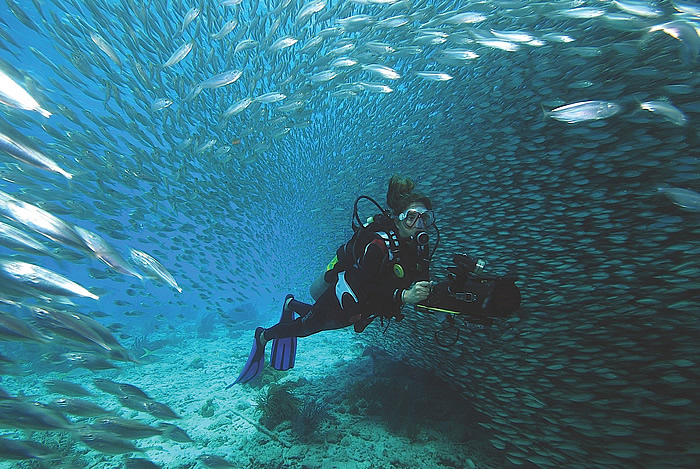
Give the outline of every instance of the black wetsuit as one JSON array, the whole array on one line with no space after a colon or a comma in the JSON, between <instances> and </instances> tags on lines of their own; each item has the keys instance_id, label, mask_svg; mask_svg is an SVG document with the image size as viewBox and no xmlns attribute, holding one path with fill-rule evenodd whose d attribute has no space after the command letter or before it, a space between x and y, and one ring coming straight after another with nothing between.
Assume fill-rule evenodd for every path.
<instances>
[{"instance_id":1,"label":"black wetsuit","mask_svg":"<svg viewBox=\"0 0 700 469\"><path fill-rule=\"evenodd\" d=\"M311 305L294 300L287 306L301 316L291 322L278 324L264 331L267 340L288 337L305 337L323 330L340 329L356 323L356 331L360 332L374 317L401 318L401 293L415 282L429 279L429 246L420 246L412 239L399 238L392 220L379 215L378 220L357 232L353 238L337 250L337 264L325 273L325 279L331 286L321 295L315 304Z\"/></svg>"}]
</instances>

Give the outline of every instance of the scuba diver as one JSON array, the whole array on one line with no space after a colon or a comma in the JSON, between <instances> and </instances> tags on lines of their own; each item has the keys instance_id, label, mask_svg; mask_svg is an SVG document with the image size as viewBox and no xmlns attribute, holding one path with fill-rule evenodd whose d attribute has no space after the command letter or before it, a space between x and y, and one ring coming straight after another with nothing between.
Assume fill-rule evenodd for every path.
<instances>
[{"instance_id":1,"label":"scuba diver","mask_svg":"<svg viewBox=\"0 0 700 469\"><path fill-rule=\"evenodd\" d=\"M387 201L390 210L383 210L365 224L358 218L356 201L353 224L355 232L351 240L341 246L325 272L311 287L311 293L316 302L312 305L295 300L291 294L285 298L280 322L271 328L258 327L255 332L253 346L246 364L235 382L229 385L249 382L261 372L264 366L266 344L272 340L270 363L275 369L284 371L294 367L297 338L311 335L321 331L339 329L354 325L355 332L362 332L375 317L402 319L403 305L414 305L428 298L431 288L429 277L430 254L427 229L434 225L435 219L430 198L414 190L415 184L411 179L393 175L388 184Z\"/></svg>"}]
</instances>

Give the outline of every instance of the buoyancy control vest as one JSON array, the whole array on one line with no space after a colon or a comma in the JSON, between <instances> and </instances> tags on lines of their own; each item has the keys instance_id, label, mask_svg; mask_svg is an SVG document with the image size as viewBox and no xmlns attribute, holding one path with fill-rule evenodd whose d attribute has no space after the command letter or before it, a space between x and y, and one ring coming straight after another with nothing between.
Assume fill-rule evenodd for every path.
<instances>
[{"instance_id":1,"label":"buoyancy control vest","mask_svg":"<svg viewBox=\"0 0 700 469\"><path fill-rule=\"evenodd\" d=\"M380 271L380 280L376 289L369 297L360 298L363 319L373 316L402 319L400 295L403 290L408 288L416 281L429 279L429 245L420 245L415 240L399 237L392 219L386 215L378 214L373 217L369 223L357 229L350 240L339 247L334 258L328 265L324 278L326 283L335 284L339 273L358 265L368 245L374 243L383 248L385 254Z\"/></svg>"}]
</instances>

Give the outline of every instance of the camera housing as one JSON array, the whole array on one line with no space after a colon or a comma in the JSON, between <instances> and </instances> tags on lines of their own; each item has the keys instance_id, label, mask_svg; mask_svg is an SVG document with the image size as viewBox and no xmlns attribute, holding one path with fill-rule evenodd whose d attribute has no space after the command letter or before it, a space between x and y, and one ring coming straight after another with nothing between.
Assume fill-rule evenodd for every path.
<instances>
[{"instance_id":1,"label":"camera housing","mask_svg":"<svg viewBox=\"0 0 700 469\"><path fill-rule=\"evenodd\" d=\"M495 276L487 276L482 274L486 261L472 258L465 254L454 254L453 259L455 266L448 268L448 278L444 281L434 285L428 298L415 306L418 311L432 313L444 313L456 315L465 315L467 321L490 327L494 318L502 318L514 314L519 308L521 300L520 290L515 283L516 279L515 275Z\"/></svg>"}]
</instances>

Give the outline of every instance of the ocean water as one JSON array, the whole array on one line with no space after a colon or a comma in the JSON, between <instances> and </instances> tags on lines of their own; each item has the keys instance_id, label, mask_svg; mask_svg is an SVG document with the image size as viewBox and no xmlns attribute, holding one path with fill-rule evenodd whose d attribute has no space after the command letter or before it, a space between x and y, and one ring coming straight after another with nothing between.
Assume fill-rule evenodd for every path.
<instances>
[{"instance_id":1,"label":"ocean water","mask_svg":"<svg viewBox=\"0 0 700 469\"><path fill-rule=\"evenodd\" d=\"M0 221L19 230L0 238L2 388L9 397L0 402L2 467L151 467L226 467L215 455L239 467L698 467L699 291L698 68L700 5L693 1L295 1L4 1L0 11L0 144ZM449 329L435 317L408 310L405 320L385 328L375 323L359 336L350 331L327 332L300 341L296 368L285 374L266 370L258 382L226 389L245 362L255 326L275 324L285 293L309 302L308 286L351 234L350 219L354 198L365 193L383 204L388 178L396 173L412 177L434 202L441 239L430 269L436 282L444 278L453 253L465 252L488 261L487 272L516 271L524 300L518 313L480 331L461 319ZM263 412L273 390L298 410L276 420ZM82 385L93 396L77 397L51 379ZM434 333L455 334L460 335L450 348L439 345ZM102 421L116 416L149 425L149 429ZM56 401L71 398L99 405L110 411L103 417L85 403ZM36 101L22 105L17 87ZM298 416L316 409L303 427ZM362 216L372 215L372 206L360 205ZM176 424L189 438L162 423Z\"/></svg>"}]
</instances>

